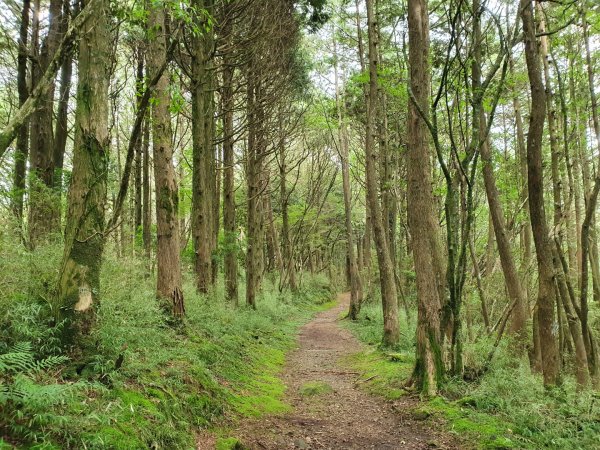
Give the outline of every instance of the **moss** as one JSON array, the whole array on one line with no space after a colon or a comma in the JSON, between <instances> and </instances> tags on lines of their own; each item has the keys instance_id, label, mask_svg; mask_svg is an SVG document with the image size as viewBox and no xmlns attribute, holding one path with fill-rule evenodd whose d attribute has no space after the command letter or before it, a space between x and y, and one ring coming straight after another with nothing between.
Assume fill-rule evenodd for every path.
<instances>
[{"instance_id":1,"label":"moss","mask_svg":"<svg viewBox=\"0 0 600 450\"><path fill-rule=\"evenodd\" d=\"M517 442L513 435L514 425L497 417L466 408L461 407L459 402L450 402L440 397L436 397L417 409L418 411L445 419L450 431L472 442L476 443L478 448L487 449L526 448L522 442Z\"/></svg>"},{"instance_id":2,"label":"moss","mask_svg":"<svg viewBox=\"0 0 600 450\"><path fill-rule=\"evenodd\" d=\"M318 381L313 381L305 383L301 386L299 391L302 396L315 396L327 394L333 392L333 388L328 384L324 382Z\"/></svg>"},{"instance_id":3,"label":"moss","mask_svg":"<svg viewBox=\"0 0 600 450\"><path fill-rule=\"evenodd\" d=\"M86 436L83 436L83 439L86 444L86 448L91 449L114 449L133 450L143 448L145 447L145 443L136 436L135 430L129 427L115 426L106 426Z\"/></svg>"},{"instance_id":4,"label":"moss","mask_svg":"<svg viewBox=\"0 0 600 450\"><path fill-rule=\"evenodd\" d=\"M247 449L238 439L231 437L227 438L219 438L216 443L215 450L245 450Z\"/></svg>"},{"instance_id":5,"label":"moss","mask_svg":"<svg viewBox=\"0 0 600 450\"><path fill-rule=\"evenodd\" d=\"M358 381L359 386L369 392L392 400L399 398L406 393L402 388L403 381L410 376L414 360L412 355L397 352L389 354L376 350L371 349L342 358L341 363L345 366L360 373Z\"/></svg>"}]
</instances>

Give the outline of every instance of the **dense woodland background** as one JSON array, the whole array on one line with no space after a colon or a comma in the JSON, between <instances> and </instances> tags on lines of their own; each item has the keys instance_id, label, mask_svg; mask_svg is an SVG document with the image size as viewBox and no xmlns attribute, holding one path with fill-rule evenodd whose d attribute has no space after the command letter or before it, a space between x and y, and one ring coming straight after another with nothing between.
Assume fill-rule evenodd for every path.
<instances>
[{"instance_id":1,"label":"dense woodland background","mask_svg":"<svg viewBox=\"0 0 600 450\"><path fill-rule=\"evenodd\" d=\"M600 50L600 8L596 1L412 0L2 0L0 19L0 447L34 445L44 448L189 448L197 430L208 427L224 414L255 415L278 409L282 387L275 376L299 324L337 292L351 291L347 326L366 342L378 346L387 366L371 360L366 370L382 369L375 391L384 395L419 393L428 411L444 416L454 429L485 448L600 448L600 351L600 256L597 217L600 188Z\"/></svg>"}]
</instances>

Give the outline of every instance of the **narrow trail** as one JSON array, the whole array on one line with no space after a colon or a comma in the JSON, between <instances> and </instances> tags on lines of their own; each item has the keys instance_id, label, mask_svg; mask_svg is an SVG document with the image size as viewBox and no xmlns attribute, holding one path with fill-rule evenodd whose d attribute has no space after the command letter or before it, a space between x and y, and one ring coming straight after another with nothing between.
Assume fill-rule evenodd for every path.
<instances>
[{"instance_id":1,"label":"narrow trail","mask_svg":"<svg viewBox=\"0 0 600 450\"><path fill-rule=\"evenodd\" d=\"M347 330L340 327L338 319L348 306L349 294L340 294L338 305L317 315L313 320L302 327L295 350L289 354L282 378L287 387L286 402L292 406L292 413L242 420L231 434L251 449L375 449L380 450L403 449L455 449L460 447L454 438L438 430L432 429L435 425L413 419L409 409L419 400L407 398L392 402L371 395L359 389L356 383L362 375L340 365L340 358L364 350L364 346ZM306 389L307 383L317 383L328 388L323 392L313 395L302 395L302 387Z\"/></svg>"}]
</instances>

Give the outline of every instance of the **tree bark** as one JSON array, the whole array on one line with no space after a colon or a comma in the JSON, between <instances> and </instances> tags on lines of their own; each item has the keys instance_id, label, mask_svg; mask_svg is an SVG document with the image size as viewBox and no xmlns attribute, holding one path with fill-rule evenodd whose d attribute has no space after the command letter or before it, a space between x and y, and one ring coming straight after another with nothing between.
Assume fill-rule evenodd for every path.
<instances>
[{"instance_id":1,"label":"tree bark","mask_svg":"<svg viewBox=\"0 0 600 450\"><path fill-rule=\"evenodd\" d=\"M59 320L66 318L69 324L65 329L65 343L74 343L78 335L88 331L93 323L95 309L99 298L100 280L100 269L105 239L104 219L107 187L108 159L110 140L108 125L109 102L108 98L110 54L109 0L92 0L84 5L93 20L86 21L82 29L79 50L77 102L72 178L68 198L68 209L66 218L65 243L57 293L57 304L55 310Z\"/></svg>"},{"instance_id":2,"label":"tree bark","mask_svg":"<svg viewBox=\"0 0 600 450\"><path fill-rule=\"evenodd\" d=\"M433 197L431 177L431 160L426 125L418 110L429 111L430 76L429 59L429 30L428 7L426 0L408 0L408 9L410 86L414 100L409 102L407 168L407 207L408 221L411 232L418 300L418 312L416 360L413 378L420 390L427 395L436 395L445 370L442 355L440 326L442 303L439 287L440 279L444 274L437 273L434 258L439 254L432 246L432 240L438 239L438 227L434 210L435 201Z\"/></svg>"},{"instance_id":3,"label":"tree bark","mask_svg":"<svg viewBox=\"0 0 600 450\"><path fill-rule=\"evenodd\" d=\"M45 240L50 233L59 231L60 204L55 194L54 185L54 137L53 133L55 81L54 77L49 83L48 89L42 94L38 108L31 116L31 133L29 157L30 175L28 229L30 246L34 247ZM60 43L62 20L62 8L63 0L51 0L49 6L49 25L48 32L41 47L38 63L34 63L32 68L34 80L38 81L47 70Z\"/></svg>"},{"instance_id":4,"label":"tree bark","mask_svg":"<svg viewBox=\"0 0 600 450\"><path fill-rule=\"evenodd\" d=\"M54 186L59 204L59 221L60 219L60 208L63 186L63 175L64 157L68 135L68 110L72 79L72 68L73 62L72 55L68 54L61 65L60 86L57 120L55 131L53 160L54 166ZM69 1L64 1L61 30L61 36L65 33L68 28L71 13Z\"/></svg>"},{"instance_id":5,"label":"tree bark","mask_svg":"<svg viewBox=\"0 0 600 450\"><path fill-rule=\"evenodd\" d=\"M212 185L215 174L214 169L213 123L214 117L213 79L214 73L212 56L213 38L211 29L194 38L194 54L192 60L192 129L193 151L192 198L192 232L194 244L195 259L194 266L197 288L200 293L207 293L212 285L212 258L213 236L213 204ZM194 4L198 8L211 8L212 0L196 0ZM201 28L206 25L201 21L197 26Z\"/></svg>"},{"instance_id":6,"label":"tree bark","mask_svg":"<svg viewBox=\"0 0 600 450\"><path fill-rule=\"evenodd\" d=\"M378 59L378 47L377 19L375 14L374 5L375 0L366 0L368 23L369 49L369 88L365 151L366 177L366 187L373 228L373 233L379 266L384 323L383 344L387 346L395 346L399 341L398 302L393 265L384 227L381 206L378 199L377 178L377 156L375 147L377 130L375 124L378 108L378 77L377 73Z\"/></svg>"},{"instance_id":7,"label":"tree bark","mask_svg":"<svg viewBox=\"0 0 600 450\"><path fill-rule=\"evenodd\" d=\"M549 386L555 385L559 380L559 369L558 352L554 330L555 324L555 312L556 297L554 287L554 271L543 197L544 191L542 160L542 140L546 111L546 95L543 83L533 15L534 10L532 0L520 0L520 12L523 23L526 62L531 93L531 104L529 130L527 137L527 151L529 207L538 268L538 290L537 309L539 321L539 327L544 385Z\"/></svg>"},{"instance_id":8,"label":"tree bark","mask_svg":"<svg viewBox=\"0 0 600 450\"><path fill-rule=\"evenodd\" d=\"M29 132L28 121L20 128L18 133L14 159L15 163L13 178L13 191L11 197L11 208L20 225L22 225L23 209L23 198L25 190L26 164L29 147ZM19 101L19 107L22 107L28 98L29 92L27 81L27 71L29 47L28 44L28 36L30 20L30 14L31 4L30 0L24 0L21 13L21 20L19 32L17 63L17 86Z\"/></svg>"},{"instance_id":9,"label":"tree bark","mask_svg":"<svg viewBox=\"0 0 600 450\"><path fill-rule=\"evenodd\" d=\"M336 99L336 106L338 118L338 129L339 155L341 160L344 204L346 240L349 282L350 288L350 304L348 313L348 317L352 320L357 320L362 300L362 285L358 268L354 246L354 240L352 222L352 212L351 205L352 195L350 183L349 156L347 132L343 114L341 95L339 85L339 80L337 58L337 43L334 37L334 68Z\"/></svg>"},{"instance_id":10,"label":"tree bark","mask_svg":"<svg viewBox=\"0 0 600 450\"><path fill-rule=\"evenodd\" d=\"M154 101L152 107L152 125L155 189L156 195L157 239L157 297L164 302L169 302L174 317L182 317L185 313L183 294L181 290L180 250L179 237L178 207L179 199L173 160L172 131L170 112L169 72L165 70L154 88ZM164 66L167 55L167 44L165 26L165 11L159 6L153 6L149 13L148 26L153 32L149 41L148 62L148 69L152 77Z\"/></svg>"},{"instance_id":11,"label":"tree bark","mask_svg":"<svg viewBox=\"0 0 600 450\"><path fill-rule=\"evenodd\" d=\"M235 195L234 148L234 98L233 87L234 65L226 53L223 59L223 69L221 95L223 122L223 217L224 239L224 272L226 299L238 306L238 264L237 260L238 246L236 231ZM223 33L228 38L232 30L227 14L224 19Z\"/></svg>"}]
</instances>

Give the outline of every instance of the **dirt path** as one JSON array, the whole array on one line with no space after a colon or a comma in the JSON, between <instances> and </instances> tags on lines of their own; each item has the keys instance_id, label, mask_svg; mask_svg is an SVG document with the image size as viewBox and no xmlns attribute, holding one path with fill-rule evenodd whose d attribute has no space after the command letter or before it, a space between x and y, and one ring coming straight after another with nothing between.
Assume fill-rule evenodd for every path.
<instances>
[{"instance_id":1,"label":"dirt path","mask_svg":"<svg viewBox=\"0 0 600 450\"><path fill-rule=\"evenodd\" d=\"M293 408L291 413L241 421L232 434L250 449L373 449L382 450L399 449L460 448L451 437L433 429L427 423L414 420L409 412L416 400L407 399L391 402L370 395L358 389L355 383L360 375L339 365L340 357L361 351L364 347L346 330L339 326L338 317L347 307L349 294L341 294L337 306L318 315L301 329L298 341L298 348L290 354L282 378L288 388L286 400ZM314 386L313 395L306 395L306 390Z\"/></svg>"}]
</instances>

